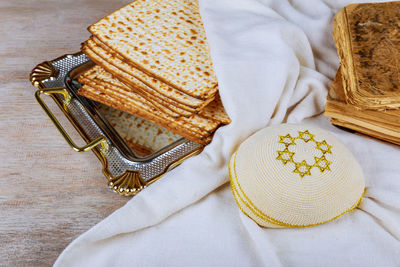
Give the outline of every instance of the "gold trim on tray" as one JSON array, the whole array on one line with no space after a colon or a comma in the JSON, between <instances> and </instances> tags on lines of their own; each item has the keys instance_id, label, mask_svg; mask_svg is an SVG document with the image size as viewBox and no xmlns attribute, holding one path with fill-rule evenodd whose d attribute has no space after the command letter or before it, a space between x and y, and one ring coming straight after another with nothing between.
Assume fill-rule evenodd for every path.
<instances>
[{"instance_id":1,"label":"gold trim on tray","mask_svg":"<svg viewBox=\"0 0 400 267\"><path fill-rule=\"evenodd\" d=\"M161 174L147 181L142 179L139 171L133 170L126 170L122 175L114 176L110 173L108 161L104 154L110 148L107 140L104 136L100 136L94 140L91 140L81 125L78 124L68 111L67 106L71 100L71 96L68 90L64 87L46 88L43 81L56 78L59 73L51 63L65 57L72 56L80 56L81 52L71 55L65 55L52 61L46 61L38 65L31 71L30 80L34 87L40 88L35 93L36 99L59 131L63 137L73 150L77 152L86 152L90 150L96 155L102 164L102 171L108 181L108 186L115 192L121 195L127 196L131 196L135 195L148 186L163 176L169 170L177 166L190 157L198 154L203 150L203 145L188 154L173 162L165 168ZM78 147L72 140L45 103L41 97L42 94L49 95L55 101L64 114L81 136L88 144L82 147ZM60 94L63 95L63 99L56 96Z\"/></svg>"},{"instance_id":2,"label":"gold trim on tray","mask_svg":"<svg viewBox=\"0 0 400 267\"><path fill-rule=\"evenodd\" d=\"M56 70L49 61L45 61L40 64L37 65L32 71L30 75L30 80L32 84L36 87L39 87L42 81L48 79L53 78L57 76L57 72Z\"/></svg>"},{"instance_id":3,"label":"gold trim on tray","mask_svg":"<svg viewBox=\"0 0 400 267\"><path fill-rule=\"evenodd\" d=\"M108 168L108 163L106 158L96 145L101 144L103 148L108 148L108 144L105 138L101 136L91 142L90 139L84 131L67 112L66 108L66 104L70 101L71 97L66 88L45 88L42 81L56 77L57 73L50 61L46 61L39 64L31 71L30 80L33 86L39 88L35 94L36 99L64 138L74 151L81 152L85 152L92 150L101 162L103 167L102 170L108 181L114 185L109 187L115 192L121 195L129 196L134 195L141 191L148 183L144 182L140 177L138 171L136 175L140 182L128 183L125 181L131 179L130 174L131 171L127 171L123 174L117 177L113 177ZM51 96L84 140L90 143L83 147L77 147L75 144L43 101L40 96L42 94L46 94ZM64 102L55 96L56 93L61 93L64 97ZM114 181L120 181L117 183Z\"/></svg>"}]
</instances>

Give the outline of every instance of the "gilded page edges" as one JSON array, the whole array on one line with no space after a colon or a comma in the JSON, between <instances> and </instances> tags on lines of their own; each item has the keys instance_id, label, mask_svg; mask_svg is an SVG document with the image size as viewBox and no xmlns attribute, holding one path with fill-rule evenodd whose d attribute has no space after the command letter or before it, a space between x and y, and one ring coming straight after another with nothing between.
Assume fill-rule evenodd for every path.
<instances>
[{"instance_id":1,"label":"gilded page edges","mask_svg":"<svg viewBox=\"0 0 400 267\"><path fill-rule=\"evenodd\" d=\"M354 4L346 7L340 10L335 17L334 20L333 36L337 47L337 51L339 55L341 65L340 69L341 71L342 81L346 102L352 102L353 97L353 93L352 86L356 85L356 77L354 72L354 68L352 54L350 35L347 18L347 9L355 6L358 4Z\"/></svg>"}]
</instances>

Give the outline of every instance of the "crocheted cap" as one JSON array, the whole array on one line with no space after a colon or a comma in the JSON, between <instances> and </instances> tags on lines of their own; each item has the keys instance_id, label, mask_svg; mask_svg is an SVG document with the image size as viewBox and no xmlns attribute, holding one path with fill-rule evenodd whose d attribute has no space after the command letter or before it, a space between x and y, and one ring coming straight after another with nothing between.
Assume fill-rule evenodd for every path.
<instances>
[{"instance_id":1,"label":"crocheted cap","mask_svg":"<svg viewBox=\"0 0 400 267\"><path fill-rule=\"evenodd\" d=\"M239 207L246 215L262 226L275 228L284 227L304 227L316 225L333 220L357 207L361 200L365 186L363 173L360 165L352 154L343 143L326 131L310 125L282 124L282 125L264 128L253 135L242 143L237 151L233 154L229 164L232 191Z\"/></svg>"}]
</instances>

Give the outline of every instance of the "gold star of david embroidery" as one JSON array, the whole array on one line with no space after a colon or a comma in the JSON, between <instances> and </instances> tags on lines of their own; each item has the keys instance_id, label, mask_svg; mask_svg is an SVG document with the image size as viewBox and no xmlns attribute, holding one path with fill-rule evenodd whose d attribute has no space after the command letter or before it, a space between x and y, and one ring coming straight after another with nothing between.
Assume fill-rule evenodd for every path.
<instances>
[{"instance_id":1,"label":"gold star of david embroidery","mask_svg":"<svg viewBox=\"0 0 400 267\"><path fill-rule=\"evenodd\" d=\"M286 147L286 148L291 145L295 145L295 142L296 138L290 136L292 135L288 134L285 136L279 136L280 139L279 142L280 143L284 144Z\"/></svg>"},{"instance_id":2,"label":"gold star of david embroidery","mask_svg":"<svg viewBox=\"0 0 400 267\"><path fill-rule=\"evenodd\" d=\"M295 168L293 172L296 173L298 173L302 178L306 175L311 175L311 169L313 166L306 164L308 163L304 160L300 163L295 162Z\"/></svg>"},{"instance_id":3,"label":"gold star of david embroidery","mask_svg":"<svg viewBox=\"0 0 400 267\"><path fill-rule=\"evenodd\" d=\"M295 168L294 168L293 172L298 174L302 178L307 175L311 176L311 171L314 167L319 169L321 173L327 171L331 171L330 166L333 163L325 158L326 154L332 154L332 146L327 143L326 140L320 141L315 140L315 135L309 132L309 129L304 131L298 131L298 137L292 137L289 133L283 136L279 136L280 141L279 139L278 143L286 145L285 146L284 150L277 150L278 155L275 159L281 161L283 165L287 165L289 163L293 163ZM323 153L321 157L314 157L315 162L311 165L304 160L300 162L297 162L293 159L296 153L289 150L290 145L296 146L297 145L295 141L296 139L302 140L306 143L310 142L310 141L315 143L315 148Z\"/></svg>"},{"instance_id":4,"label":"gold star of david embroidery","mask_svg":"<svg viewBox=\"0 0 400 267\"><path fill-rule=\"evenodd\" d=\"M331 170L329 166L332 162L327 160L326 159L324 155L323 156L318 158L319 157L314 157L315 161L315 164L312 166L318 167L321 172L324 172L326 170Z\"/></svg>"},{"instance_id":5,"label":"gold star of david embroidery","mask_svg":"<svg viewBox=\"0 0 400 267\"><path fill-rule=\"evenodd\" d=\"M298 135L297 139L300 139L307 143L307 142L311 141L315 141L314 140L315 135L312 134L307 130L303 132L299 131L298 130L299 136Z\"/></svg>"},{"instance_id":6,"label":"gold star of david embroidery","mask_svg":"<svg viewBox=\"0 0 400 267\"><path fill-rule=\"evenodd\" d=\"M295 153L288 150L288 148L286 148L282 151L277 151L278 153L277 160L281 160L284 165L285 165L289 162L291 162L293 161L293 157Z\"/></svg>"},{"instance_id":7,"label":"gold star of david embroidery","mask_svg":"<svg viewBox=\"0 0 400 267\"><path fill-rule=\"evenodd\" d=\"M317 142L319 141L314 142L316 143L316 149L319 149L323 154L330 153L330 154L332 153L331 150L332 146L328 144L324 139L322 142Z\"/></svg>"}]
</instances>

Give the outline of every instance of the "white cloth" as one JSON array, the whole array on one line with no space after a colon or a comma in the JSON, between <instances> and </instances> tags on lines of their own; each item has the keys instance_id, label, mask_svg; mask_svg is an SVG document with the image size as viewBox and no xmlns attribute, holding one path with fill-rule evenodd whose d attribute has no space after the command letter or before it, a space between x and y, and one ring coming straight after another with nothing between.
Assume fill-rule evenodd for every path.
<instances>
[{"instance_id":1,"label":"white cloth","mask_svg":"<svg viewBox=\"0 0 400 267\"><path fill-rule=\"evenodd\" d=\"M213 140L201 154L188 160L132 199L127 204L71 243L59 257L55 266L298 266L400 266L400 149L395 146L343 131L330 125L328 119L322 116L314 117L323 111L327 90L338 66L338 60L331 34L333 14L350 1L339 2L316 0L298 1L278 0L200 0L200 6L215 69L218 78L221 98L233 123L218 130ZM315 116L307 121L330 131L345 143L359 160L364 170L368 189L359 209L332 222L314 227L302 229L266 229L260 227L239 211L229 190L227 163L232 153L243 140L260 128L285 121L297 122Z\"/></svg>"}]
</instances>

